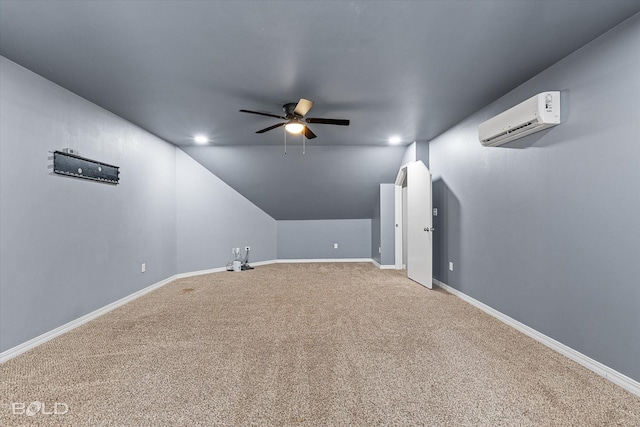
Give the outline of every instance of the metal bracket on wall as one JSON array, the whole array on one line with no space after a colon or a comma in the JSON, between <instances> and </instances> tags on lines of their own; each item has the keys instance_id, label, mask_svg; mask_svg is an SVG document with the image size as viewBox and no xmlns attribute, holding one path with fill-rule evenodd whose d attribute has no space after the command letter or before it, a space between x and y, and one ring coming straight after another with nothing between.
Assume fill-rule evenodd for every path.
<instances>
[{"instance_id":1,"label":"metal bracket on wall","mask_svg":"<svg viewBox=\"0 0 640 427\"><path fill-rule=\"evenodd\" d=\"M89 159L72 154L59 151L55 151L53 159L54 163L53 170L57 174L69 176L117 185L119 182L119 167L101 162Z\"/></svg>"}]
</instances>

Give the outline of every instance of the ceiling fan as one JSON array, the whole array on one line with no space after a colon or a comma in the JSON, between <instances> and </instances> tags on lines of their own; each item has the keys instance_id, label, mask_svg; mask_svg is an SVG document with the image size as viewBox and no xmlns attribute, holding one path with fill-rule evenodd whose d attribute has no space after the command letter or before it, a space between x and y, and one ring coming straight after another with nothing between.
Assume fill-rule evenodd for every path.
<instances>
[{"instance_id":1,"label":"ceiling fan","mask_svg":"<svg viewBox=\"0 0 640 427\"><path fill-rule=\"evenodd\" d=\"M343 126L349 126L350 120L340 119L314 118L304 118L314 103L308 99L301 98L298 103L288 103L283 106L284 116L242 109L239 112L254 114L286 120L286 122L276 124L255 132L261 134L284 125L287 132L296 134L303 132L307 139L312 139L317 137L308 127L306 123L315 124L327 124Z\"/></svg>"}]
</instances>

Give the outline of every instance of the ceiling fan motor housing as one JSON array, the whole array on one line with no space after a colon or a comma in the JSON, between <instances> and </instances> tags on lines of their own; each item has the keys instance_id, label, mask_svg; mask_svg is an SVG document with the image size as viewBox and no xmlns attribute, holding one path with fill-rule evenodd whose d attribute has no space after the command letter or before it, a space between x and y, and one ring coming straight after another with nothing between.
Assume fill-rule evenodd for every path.
<instances>
[{"instance_id":1,"label":"ceiling fan motor housing","mask_svg":"<svg viewBox=\"0 0 640 427\"><path fill-rule=\"evenodd\" d=\"M284 105L283 106L283 110L287 119L294 118L299 118L303 117L299 115L294 113L297 103L288 103Z\"/></svg>"}]
</instances>

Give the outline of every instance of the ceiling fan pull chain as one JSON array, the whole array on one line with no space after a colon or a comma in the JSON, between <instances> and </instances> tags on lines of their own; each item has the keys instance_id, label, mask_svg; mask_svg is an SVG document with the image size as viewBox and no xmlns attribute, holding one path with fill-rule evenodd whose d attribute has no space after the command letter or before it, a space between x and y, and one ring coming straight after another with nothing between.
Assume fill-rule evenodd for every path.
<instances>
[{"instance_id":1,"label":"ceiling fan pull chain","mask_svg":"<svg viewBox=\"0 0 640 427\"><path fill-rule=\"evenodd\" d=\"M302 133L303 135L303 156L305 153L305 145L306 137L304 132Z\"/></svg>"},{"instance_id":2,"label":"ceiling fan pull chain","mask_svg":"<svg viewBox=\"0 0 640 427\"><path fill-rule=\"evenodd\" d=\"M287 154L286 147L286 135L287 133L285 129L284 134L284 152L285 156Z\"/></svg>"}]
</instances>

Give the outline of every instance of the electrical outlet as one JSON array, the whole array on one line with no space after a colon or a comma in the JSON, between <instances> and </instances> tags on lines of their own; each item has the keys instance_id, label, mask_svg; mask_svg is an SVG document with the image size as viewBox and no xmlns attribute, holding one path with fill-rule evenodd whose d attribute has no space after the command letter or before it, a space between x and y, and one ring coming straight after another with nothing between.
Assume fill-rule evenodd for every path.
<instances>
[{"instance_id":1,"label":"electrical outlet","mask_svg":"<svg viewBox=\"0 0 640 427\"><path fill-rule=\"evenodd\" d=\"M433 207L433 216L437 216L438 214L438 210L436 206L434 209Z\"/></svg>"},{"instance_id":2,"label":"electrical outlet","mask_svg":"<svg viewBox=\"0 0 640 427\"><path fill-rule=\"evenodd\" d=\"M454 263L451 261L449 261L449 269L450 271L454 271Z\"/></svg>"},{"instance_id":3,"label":"electrical outlet","mask_svg":"<svg viewBox=\"0 0 640 427\"><path fill-rule=\"evenodd\" d=\"M142 263L141 266L141 271L143 274L146 270L146 263Z\"/></svg>"},{"instance_id":4,"label":"electrical outlet","mask_svg":"<svg viewBox=\"0 0 640 427\"><path fill-rule=\"evenodd\" d=\"M334 243L334 249L338 249L338 243Z\"/></svg>"},{"instance_id":5,"label":"electrical outlet","mask_svg":"<svg viewBox=\"0 0 640 427\"><path fill-rule=\"evenodd\" d=\"M245 251L250 251L250 246L245 246L244 250L245 248Z\"/></svg>"}]
</instances>

